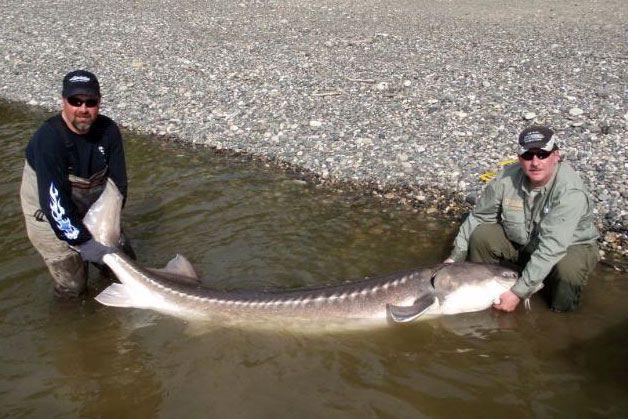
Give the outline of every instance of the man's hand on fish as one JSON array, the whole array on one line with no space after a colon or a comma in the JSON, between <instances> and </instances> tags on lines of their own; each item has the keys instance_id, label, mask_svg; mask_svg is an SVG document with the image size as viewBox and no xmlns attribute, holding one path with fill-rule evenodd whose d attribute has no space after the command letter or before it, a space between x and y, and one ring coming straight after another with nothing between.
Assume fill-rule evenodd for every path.
<instances>
[{"instance_id":1,"label":"man's hand on fish","mask_svg":"<svg viewBox=\"0 0 628 419\"><path fill-rule=\"evenodd\" d=\"M115 249L104 245L92 238L88 241L78 246L77 247L81 257L84 261L101 264L103 263L102 259L107 253L112 253Z\"/></svg>"},{"instance_id":2,"label":"man's hand on fish","mask_svg":"<svg viewBox=\"0 0 628 419\"><path fill-rule=\"evenodd\" d=\"M500 295L499 300L496 305L495 303L493 306L494 309L508 312L511 312L515 310L521 299L515 294L509 290Z\"/></svg>"}]
</instances>

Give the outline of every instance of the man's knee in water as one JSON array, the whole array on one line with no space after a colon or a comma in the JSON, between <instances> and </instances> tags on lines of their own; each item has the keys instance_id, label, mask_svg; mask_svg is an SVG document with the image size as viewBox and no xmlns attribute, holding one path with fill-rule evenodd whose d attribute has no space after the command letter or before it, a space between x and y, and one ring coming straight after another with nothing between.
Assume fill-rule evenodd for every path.
<instances>
[{"instance_id":1,"label":"man's knee in water","mask_svg":"<svg viewBox=\"0 0 628 419\"><path fill-rule=\"evenodd\" d=\"M579 307L582 290L582 287L563 281L559 281L555 284L553 284L549 294L549 301L548 301L550 309L555 312L563 312L574 311Z\"/></svg>"},{"instance_id":2,"label":"man's knee in water","mask_svg":"<svg viewBox=\"0 0 628 419\"><path fill-rule=\"evenodd\" d=\"M87 287L87 267L78 254L61 259L52 261L49 260L45 261L54 280L54 295L61 298L78 298L85 294Z\"/></svg>"},{"instance_id":3,"label":"man's knee in water","mask_svg":"<svg viewBox=\"0 0 628 419\"><path fill-rule=\"evenodd\" d=\"M582 292L582 287L585 281L582 275L573 272L573 267L566 263L559 263L553 269L545 282L547 289L548 304L551 310L557 312L563 312L576 310L579 306Z\"/></svg>"}]
</instances>

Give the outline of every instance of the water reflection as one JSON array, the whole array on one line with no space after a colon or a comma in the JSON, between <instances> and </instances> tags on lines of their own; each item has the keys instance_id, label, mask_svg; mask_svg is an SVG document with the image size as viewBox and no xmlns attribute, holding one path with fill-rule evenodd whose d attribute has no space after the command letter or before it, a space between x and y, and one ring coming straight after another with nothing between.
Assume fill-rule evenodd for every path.
<instances>
[{"instance_id":1,"label":"water reflection","mask_svg":"<svg viewBox=\"0 0 628 419\"><path fill-rule=\"evenodd\" d=\"M48 319L44 327L46 346L38 355L52 360L53 375L45 381L54 399L80 402L76 405L69 407L67 413L81 417L103 417L114 416L121 411L132 412L139 417L154 417L159 412L163 395L162 385L154 374L152 355L145 350L145 346L135 331L135 326L127 324L123 319L101 313L111 321L100 321L95 332L93 321L94 311L99 309L92 305L79 306L68 303L55 303L55 307L50 307Z\"/></svg>"},{"instance_id":2,"label":"water reflection","mask_svg":"<svg viewBox=\"0 0 628 419\"><path fill-rule=\"evenodd\" d=\"M50 281L42 261L27 241L19 208L18 190L26 141L47 115L39 111L0 103L0 206L3 215L0 219L0 337L3 349L0 355L0 417L97 417L132 414L139 417L342 417L503 416L505 411L513 417L552 416L621 416L627 408L626 330L628 286L624 277L600 266L585 291L581 311L565 315L550 313L540 299L532 299L532 312L519 311L512 315L490 311L368 331L312 335L286 331L231 328L219 323L202 326L201 332L183 321L148 311L102 307L89 298L80 304L62 304L52 299ZM445 256L457 226L354 195L306 185L264 165L214 156L204 150L156 142L126 133L125 138L129 163L130 193L124 216L142 265L161 266L178 252L186 255L200 273L205 285L226 288L283 288L318 285L435 264ZM90 296L107 286L108 280L91 273Z\"/></svg>"}]
</instances>

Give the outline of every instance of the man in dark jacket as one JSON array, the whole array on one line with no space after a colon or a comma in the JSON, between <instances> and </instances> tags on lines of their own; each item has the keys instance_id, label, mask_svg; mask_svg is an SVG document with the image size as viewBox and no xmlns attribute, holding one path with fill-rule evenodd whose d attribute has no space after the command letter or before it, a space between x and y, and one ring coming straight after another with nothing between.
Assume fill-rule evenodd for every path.
<instances>
[{"instance_id":1,"label":"man in dark jacket","mask_svg":"<svg viewBox=\"0 0 628 419\"><path fill-rule=\"evenodd\" d=\"M115 122L103 115L99 115L101 96L99 83L94 74L83 70L69 72L64 78L62 94L63 107L61 113L47 120L35 133L26 148L26 159L20 194L29 239L42 256L54 280L54 289L56 296L77 297L86 292L87 274L87 262L102 263L102 257L112 250L94 240L82 221L85 214L103 190L107 180L111 178L126 199L127 189L126 165L121 134Z\"/></svg>"}]
</instances>

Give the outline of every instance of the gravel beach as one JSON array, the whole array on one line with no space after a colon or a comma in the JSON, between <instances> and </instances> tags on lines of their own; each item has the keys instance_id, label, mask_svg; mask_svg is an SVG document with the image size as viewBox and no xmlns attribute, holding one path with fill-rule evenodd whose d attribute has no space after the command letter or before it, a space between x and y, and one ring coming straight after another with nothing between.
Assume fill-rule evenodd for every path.
<instances>
[{"instance_id":1,"label":"gravel beach","mask_svg":"<svg viewBox=\"0 0 628 419\"><path fill-rule=\"evenodd\" d=\"M60 108L60 81L67 70L87 68L100 78L104 96L103 112L128 129L207 146L224 153L241 153L300 172L313 182L347 185L430 212L457 216L467 211L486 185L480 175L499 168L500 163L515 158L516 135L529 124L544 123L556 129L564 156L582 176L594 197L604 253L625 264L628 250L628 6L626 0L572 1L425 0L203 1L127 1L5 0L0 12L0 97L50 109Z\"/></svg>"}]
</instances>

